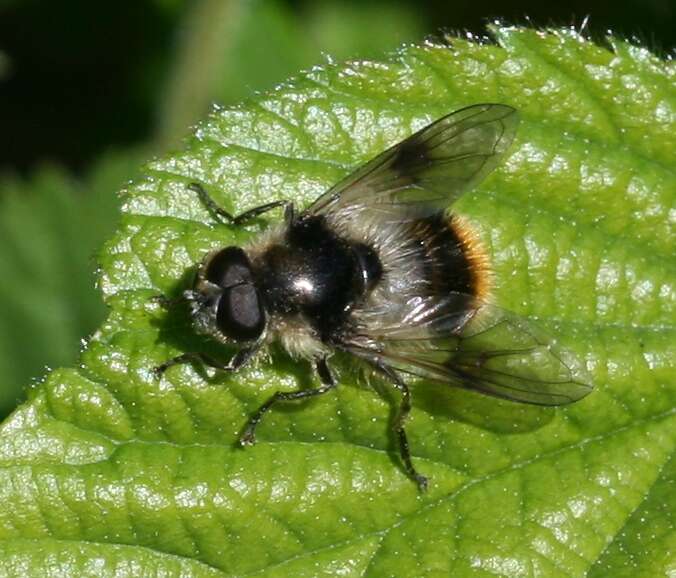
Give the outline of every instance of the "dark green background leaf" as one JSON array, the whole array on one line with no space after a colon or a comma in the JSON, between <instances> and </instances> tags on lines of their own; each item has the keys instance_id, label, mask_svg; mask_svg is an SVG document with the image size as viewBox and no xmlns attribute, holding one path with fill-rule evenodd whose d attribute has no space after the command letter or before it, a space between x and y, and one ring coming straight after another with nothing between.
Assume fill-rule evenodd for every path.
<instances>
[{"instance_id":1,"label":"dark green background leaf","mask_svg":"<svg viewBox=\"0 0 676 578\"><path fill-rule=\"evenodd\" d=\"M95 290L96 251L115 229L119 216L119 201L115 192L138 171L138 165L143 157L138 151L110 154L99 161L86 175L79 179L52 165L42 167L28 179L4 175L0 177L0 260L3 264L5 280L0 286L0 301L4 304L0 328L0 415L5 416L24 398L25 385L32 379L41 378L49 367L74 362L81 347L81 340L92 332L105 317L105 308Z\"/></svg>"},{"instance_id":2,"label":"dark green background leaf","mask_svg":"<svg viewBox=\"0 0 676 578\"><path fill-rule=\"evenodd\" d=\"M111 314L91 340L78 369L57 369L4 424L0 433L0 535L3 540L0 570L15 575L145 576L154 573L172 576L543 576L662 575L674 570L672 558L647 554L649 548L674 546L674 531L668 527L675 497L669 486L674 440L674 234L669 218L676 196L674 67L642 49L616 41L611 52L565 30L548 33L502 27L494 31L499 45L477 45L465 41L406 48L389 60L322 67L246 104L214 114L179 153L152 163L126 196L120 230L102 252L100 285ZM243 451L233 445L251 410L278 389L310 385L311 371L280 353L235 376L204 376L191 366L173 368L158 382L150 369L176 353L200 348L227 355L190 332L185 311L166 313L148 298L159 291L176 295L205 251L257 234L215 225L185 184L201 180L225 207L236 212L273 198L290 198L304 205L356 165L432 119L465 105L489 100L517 106L524 119L511 154L498 171L454 208L474 224L490 255L495 275L495 301L522 315L538 319L587 362L597 389L582 402L563 409L527 407L421 383L414 387L415 408L409 428L415 463L433 479L429 493L422 495L400 469L389 432L390 406L341 361L341 386L335 394L271 414L260 429L258 446ZM655 528L654 537L645 537L642 527Z\"/></svg>"}]
</instances>

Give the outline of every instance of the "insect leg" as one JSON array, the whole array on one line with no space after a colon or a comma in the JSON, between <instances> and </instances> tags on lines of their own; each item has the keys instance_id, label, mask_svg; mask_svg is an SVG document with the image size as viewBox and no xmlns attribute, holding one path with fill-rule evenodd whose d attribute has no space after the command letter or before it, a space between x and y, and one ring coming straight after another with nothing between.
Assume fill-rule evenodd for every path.
<instances>
[{"instance_id":1,"label":"insect leg","mask_svg":"<svg viewBox=\"0 0 676 578\"><path fill-rule=\"evenodd\" d=\"M199 299L200 295L196 292L191 290L186 290L180 295L174 298L170 298L162 294L158 294L151 297L149 301L155 302L163 308L168 310L183 303Z\"/></svg>"},{"instance_id":2,"label":"insect leg","mask_svg":"<svg viewBox=\"0 0 676 578\"><path fill-rule=\"evenodd\" d=\"M228 224L239 225L277 207L285 206L285 217L290 210L293 215L293 210L288 208L293 206L291 201L281 200L270 202L248 210L238 215L233 215L218 205L200 183L191 183L188 188L197 193L203 203L212 214L218 217L219 221L224 222L223 218Z\"/></svg>"},{"instance_id":3,"label":"insect leg","mask_svg":"<svg viewBox=\"0 0 676 578\"><path fill-rule=\"evenodd\" d=\"M397 436L399 444L400 455L406 471L411 478L417 483L420 490L425 491L428 485L428 478L418 473L412 462L409 445L405 429L405 424L411 409L411 396L410 391L407 385L394 370L387 366L380 364L376 364L376 368L392 382L402 395L402 399L396 416L393 424L393 428Z\"/></svg>"},{"instance_id":4,"label":"insect leg","mask_svg":"<svg viewBox=\"0 0 676 578\"><path fill-rule=\"evenodd\" d=\"M191 352L180 355L168 360L160 365L154 368L154 372L159 379L169 368L176 365L197 362L205 366L214 368L219 370L231 372L236 371L243 367L253 356L258 350L257 345L240 349L230 360L227 365L207 355L199 352Z\"/></svg>"},{"instance_id":5,"label":"insect leg","mask_svg":"<svg viewBox=\"0 0 676 578\"><path fill-rule=\"evenodd\" d=\"M321 395L336 387L337 383L327 363L326 357L316 362L315 368L322 383L320 387L312 389L292 391L290 392L277 392L252 415L243 432L239 439L239 443L243 446L252 445L255 443L255 430L265 414L274 404L280 401L289 401L302 399Z\"/></svg>"},{"instance_id":6,"label":"insect leg","mask_svg":"<svg viewBox=\"0 0 676 578\"><path fill-rule=\"evenodd\" d=\"M160 306L165 309L171 309L184 301L183 295L176 298L170 298L162 294L158 294L151 297L149 301L156 303Z\"/></svg>"}]
</instances>

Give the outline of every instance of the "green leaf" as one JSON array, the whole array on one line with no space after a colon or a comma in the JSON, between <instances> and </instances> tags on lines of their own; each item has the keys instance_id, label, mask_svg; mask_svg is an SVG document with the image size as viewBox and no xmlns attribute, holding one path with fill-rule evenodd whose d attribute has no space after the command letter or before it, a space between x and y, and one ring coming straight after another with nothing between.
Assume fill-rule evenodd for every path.
<instances>
[{"instance_id":1,"label":"green leaf","mask_svg":"<svg viewBox=\"0 0 676 578\"><path fill-rule=\"evenodd\" d=\"M81 339L93 331L105 316L105 309L94 287L95 252L113 232L118 221L119 205L115 192L138 171L139 152L111 155L101 160L81 181L53 166L42 167L25 180L7 175L0 176L0 260L4 267L4 278L0 288L0 300L3 304L3 314L0 318L0 403L0 413L3 417L16 407L26 383L45 374L45 367L74 363L81 347Z\"/></svg>"},{"instance_id":2,"label":"green leaf","mask_svg":"<svg viewBox=\"0 0 676 578\"><path fill-rule=\"evenodd\" d=\"M101 254L100 286L111 314L90 341L79 368L55 370L0 429L0 538L0 573L24 576L519 576L656 576L674 572L673 556L648 554L651 547L673 549L673 451L676 434L674 407L674 232L670 216L676 196L674 66L640 48L612 40L612 52L567 30L544 32L505 27L494 29L497 45L462 40L405 48L388 60L323 66L241 106L215 113L178 154L154 161L127 194L120 229ZM523 406L424 383L413 384L414 408L408 430L416 467L432 478L429 492L422 495L402 471L389 428L392 408L342 358L338 391L307 403L271 412L260 427L257 446L242 451L233 445L248 416L276 390L312 386L309 365L293 361L277 349L250 369L234 375L208 375L191 366L174 367L158 382L151 368L180 352L201 350L226 358L228 353L192 333L185 310L163 311L150 297L160 292L174 296L188 283L195 264L209 249L250 239L263 225L241 230L215 225L186 184L197 179L229 210L239 211L274 198L288 198L303 206L355 166L431 120L465 105L489 101L511 104L521 110L522 123L510 156L495 173L454 207L475 227L490 256L497 304L541 322L587 363L597 389L583 401L561 409Z\"/></svg>"},{"instance_id":3,"label":"green leaf","mask_svg":"<svg viewBox=\"0 0 676 578\"><path fill-rule=\"evenodd\" d=\"M422 16L407 6L389 2L346 3L341 0L316 0L300 10L281 0L203 0L191 4L187 19L181 27L175 62L163 94L158 139L163 146L176 141L207 112L213 102L234 103L261 90L267 90L298 70L312 66L320 53L331 54L334 59L366 58L420 37L423 33ZM377 19L378 27L372 26Z\"/></svg>"}]
</instances>

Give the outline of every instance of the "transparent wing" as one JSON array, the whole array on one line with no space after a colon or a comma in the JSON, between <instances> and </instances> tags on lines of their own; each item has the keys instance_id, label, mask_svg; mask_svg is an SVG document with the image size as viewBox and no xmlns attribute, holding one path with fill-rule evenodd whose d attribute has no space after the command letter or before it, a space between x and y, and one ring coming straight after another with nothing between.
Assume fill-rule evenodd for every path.
<instances>
[{"instance_id":1,"label":"transparent wing","mask_svg":"<svg viewBox=\"0 0 676 578\"><path fill-rule=\"evenodd\" d=\"M581 361L570 352L557 346L555 340L546 334L533 323L488 304L458 309L457 305L471 303L471 296L455 294L441 300L422 301L401 324L381 327L358 336L343 346L348 351L374 363L386 365L400 372L520 402L542 405L563 405L580 399L592 391L590 377Z\"/></svg>"},{"instance_id":2,"label":"transparent wing","mask_svg":"<svg viewBox=\"0 0 676 578\"><path fill-rule=\"evenodd\" d=\"M309 214L323 214L381 205L409 208L413 205L431 212L446 208L449 204L475 185L494 169L514 138L518 121L517 111L511 107L499 104L479 104L462 109L441 118L385 151L341 181L316 200L304 213Z\"/></svg>"}]
</instances>

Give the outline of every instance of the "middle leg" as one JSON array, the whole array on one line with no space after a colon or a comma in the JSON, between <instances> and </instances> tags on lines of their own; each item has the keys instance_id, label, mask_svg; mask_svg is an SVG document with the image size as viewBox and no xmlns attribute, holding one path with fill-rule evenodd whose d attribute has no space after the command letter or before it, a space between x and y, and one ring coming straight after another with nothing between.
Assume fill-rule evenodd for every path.
<instances>
[{"instance_id":1,"label":"middle leg","mask_svg":"<svg viewBox=\"0 0 676 578\"><path fill-rule=\"evenodd\" d=\"M318 388L285 392L278 391L253 414L249 420L239 440L240 445L245 446L255 444L255 431L267 411L275 404L281 401L290 401L319 396L333 389L337 384L335 379L328 365L326 358L323 358L315 363L315 369L322 383Z\"/></svg>"}]
</instances>

